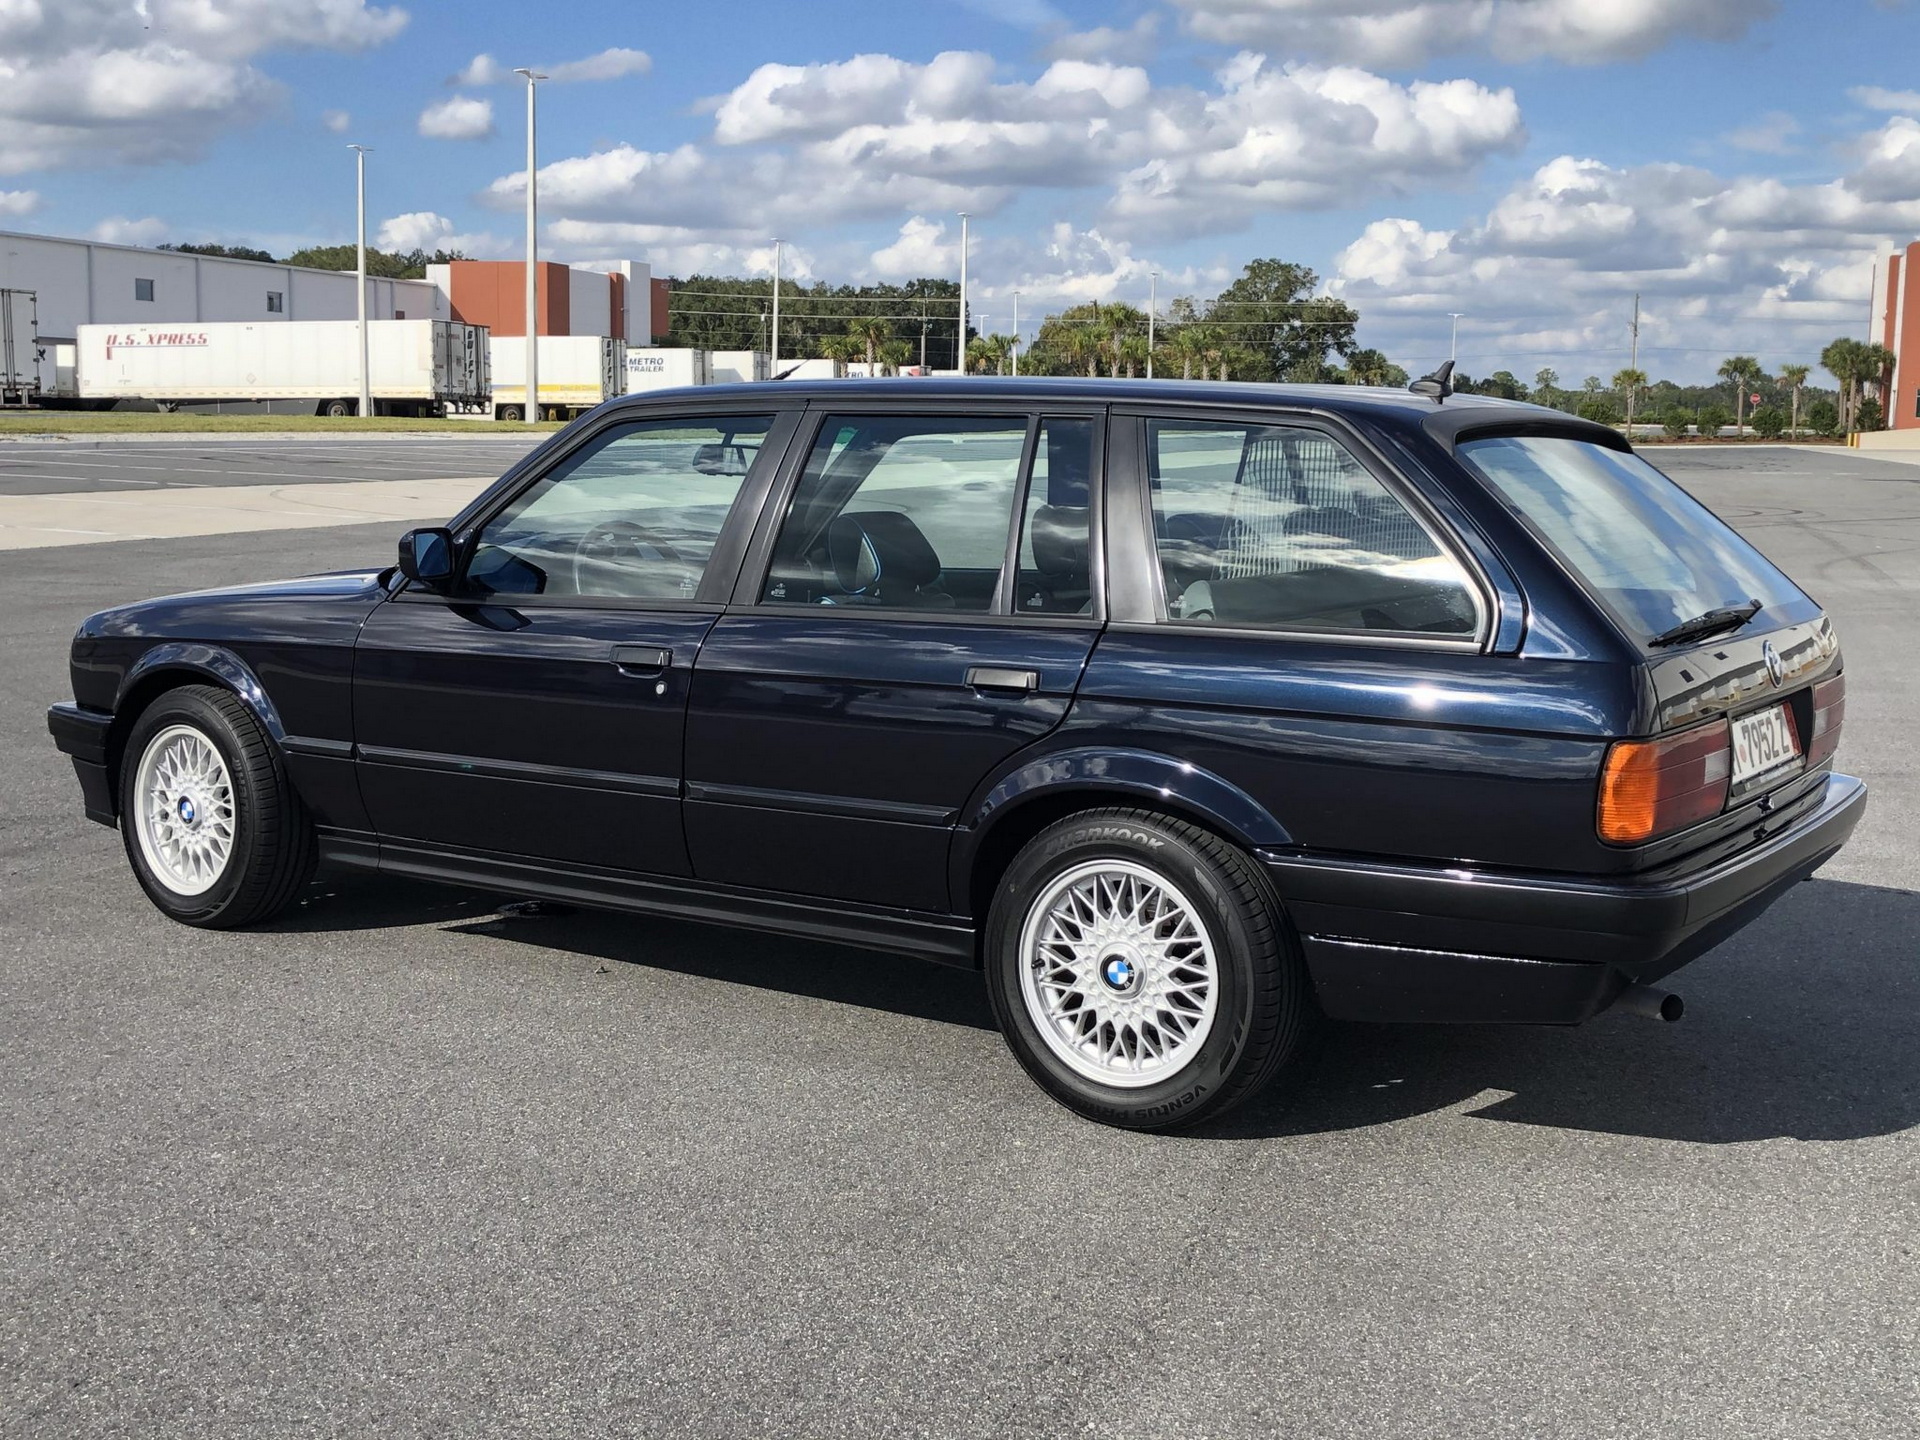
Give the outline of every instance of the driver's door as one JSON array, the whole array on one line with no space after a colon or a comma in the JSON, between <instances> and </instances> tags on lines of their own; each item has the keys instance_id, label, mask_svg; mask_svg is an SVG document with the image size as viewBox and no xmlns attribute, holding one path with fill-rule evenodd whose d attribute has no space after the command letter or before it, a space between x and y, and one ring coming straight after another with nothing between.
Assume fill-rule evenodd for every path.
<instances>
[{"instance_id":1,"label":"driver's door","mask_svg":"<svg viewBox=\"0 0 1920 1440\"><path fill-rule=\"evenodd\" d=\"M569 452L455 542L461 555L455 582L444 594L411 586L374 610L356 645L353 701L357 766L367 810L381 838L659 876L690 874L680 811L684 720L694 659L731 583L755 499L792 420L765 413L641 419L613 425Z\"/></svg>"}]
</instances>

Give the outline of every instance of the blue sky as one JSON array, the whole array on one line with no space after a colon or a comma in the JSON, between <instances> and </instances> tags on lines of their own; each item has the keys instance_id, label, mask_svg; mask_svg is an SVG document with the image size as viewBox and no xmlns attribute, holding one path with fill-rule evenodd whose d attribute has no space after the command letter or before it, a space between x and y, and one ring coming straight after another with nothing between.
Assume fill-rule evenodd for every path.
<instances>
[{"instance_id":1,"label":"blue sky","mask_svg":"<svg viewBox=\"0 0 1920 1440\"><path fill-rule=\"evenodd\" d=\"M0 227L128 240L225 240L281 249L350 238L354 211L349 140L369 144L371 222L392 244L457 245L475 254L519 254L524 137L519 63L555 71L541 95L543 246L554 258L651 260L658 273L764 271L774 233L789 241L789 273L841 281L957 271L957 209L973 212L975 317L1004 330L1016 287L1030 328L1045 308L1088 298L1144 301L1155 270L1161 298L1213 292L1254 255L1303 260L1363 313L1363 338L1414 369L1445 357L1448 311L1460 311L1463 367L1609 374L1624 363L1631 295L1643 295L1642 368L1683 379L1702 377L1734 349L1777 363L1810 358L1837 333L1865 334L1873 256L1920 233L1920 10L1897 0L1533 0L982 0L891 8L846 0L694 6L577 3L547 11L486 0L383 6L360 0L15 0L0 7Z\"/></svg>"}]
</instances>

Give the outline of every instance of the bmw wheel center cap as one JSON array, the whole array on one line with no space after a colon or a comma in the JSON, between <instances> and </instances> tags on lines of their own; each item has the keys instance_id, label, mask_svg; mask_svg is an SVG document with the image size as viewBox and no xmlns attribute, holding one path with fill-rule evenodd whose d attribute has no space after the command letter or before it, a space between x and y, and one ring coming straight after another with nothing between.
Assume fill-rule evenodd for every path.
<instances>
[{"instance_id":1,"label":"bmw wheel center cap","mask_svg":"<svg viewBox=\"0 0 1920 1440\"><path fill-rule=\"evenodd\" d=\"M1100 968L1101 980L1108 989L1118 995L1130 995L1138 988L1140 981L1140 967L1132 960L1122 955L1112 955L1103 961Z\"/></svg>"},{"instance_id":2,"label":"bmw wheel center cap","mask_svg":"<svg viewBox=\"0 0 1920 1440\"><path fill-rule=\"evenodd\" d=\"M183 795L179 799L177 806L177 811L182 822L190 825L194 823L197 811L194 803L191 797Z\"/></svg>"}]
</instances>

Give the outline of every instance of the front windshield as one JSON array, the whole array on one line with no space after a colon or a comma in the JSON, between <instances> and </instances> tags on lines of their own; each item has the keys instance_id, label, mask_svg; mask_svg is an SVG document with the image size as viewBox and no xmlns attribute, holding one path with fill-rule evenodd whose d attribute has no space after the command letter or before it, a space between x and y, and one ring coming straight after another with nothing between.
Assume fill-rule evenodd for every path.
<instances>
[{"instance_id":1,"label":"front windshield","mask_svg":"<svg viewBox=\"0 0 1920 1440\"><path fill-rule=\"evenodd\" d=\"M1761 554L1678 485L1636 455L1570 437L1504 436L1464 441L1456 452L1537 534L1636 640L1643 642L1710 610L1761 600L1763 620L1806 600L1802 592Z\"/></svg>"}]
</instances>

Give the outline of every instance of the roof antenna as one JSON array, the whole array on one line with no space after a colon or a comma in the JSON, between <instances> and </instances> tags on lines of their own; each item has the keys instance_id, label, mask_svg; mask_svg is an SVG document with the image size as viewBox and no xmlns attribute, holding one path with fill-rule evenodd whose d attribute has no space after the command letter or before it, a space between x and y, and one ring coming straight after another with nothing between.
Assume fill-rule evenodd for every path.
<instances>
[{"instance_id":1,"label":"roof antenna","mask_svg":"<svg viewBox=\"0 0 1920 1440\"><path fill-rule=\"evenodd\" d=\"M1411 383L1407 387L1411 392L1431 398L1438 404L1444 403L1445 398L1455 393L1451 378L1455 362L1450 359L1439 366L1434 372Z\"/></svg>"}]
</instances>

